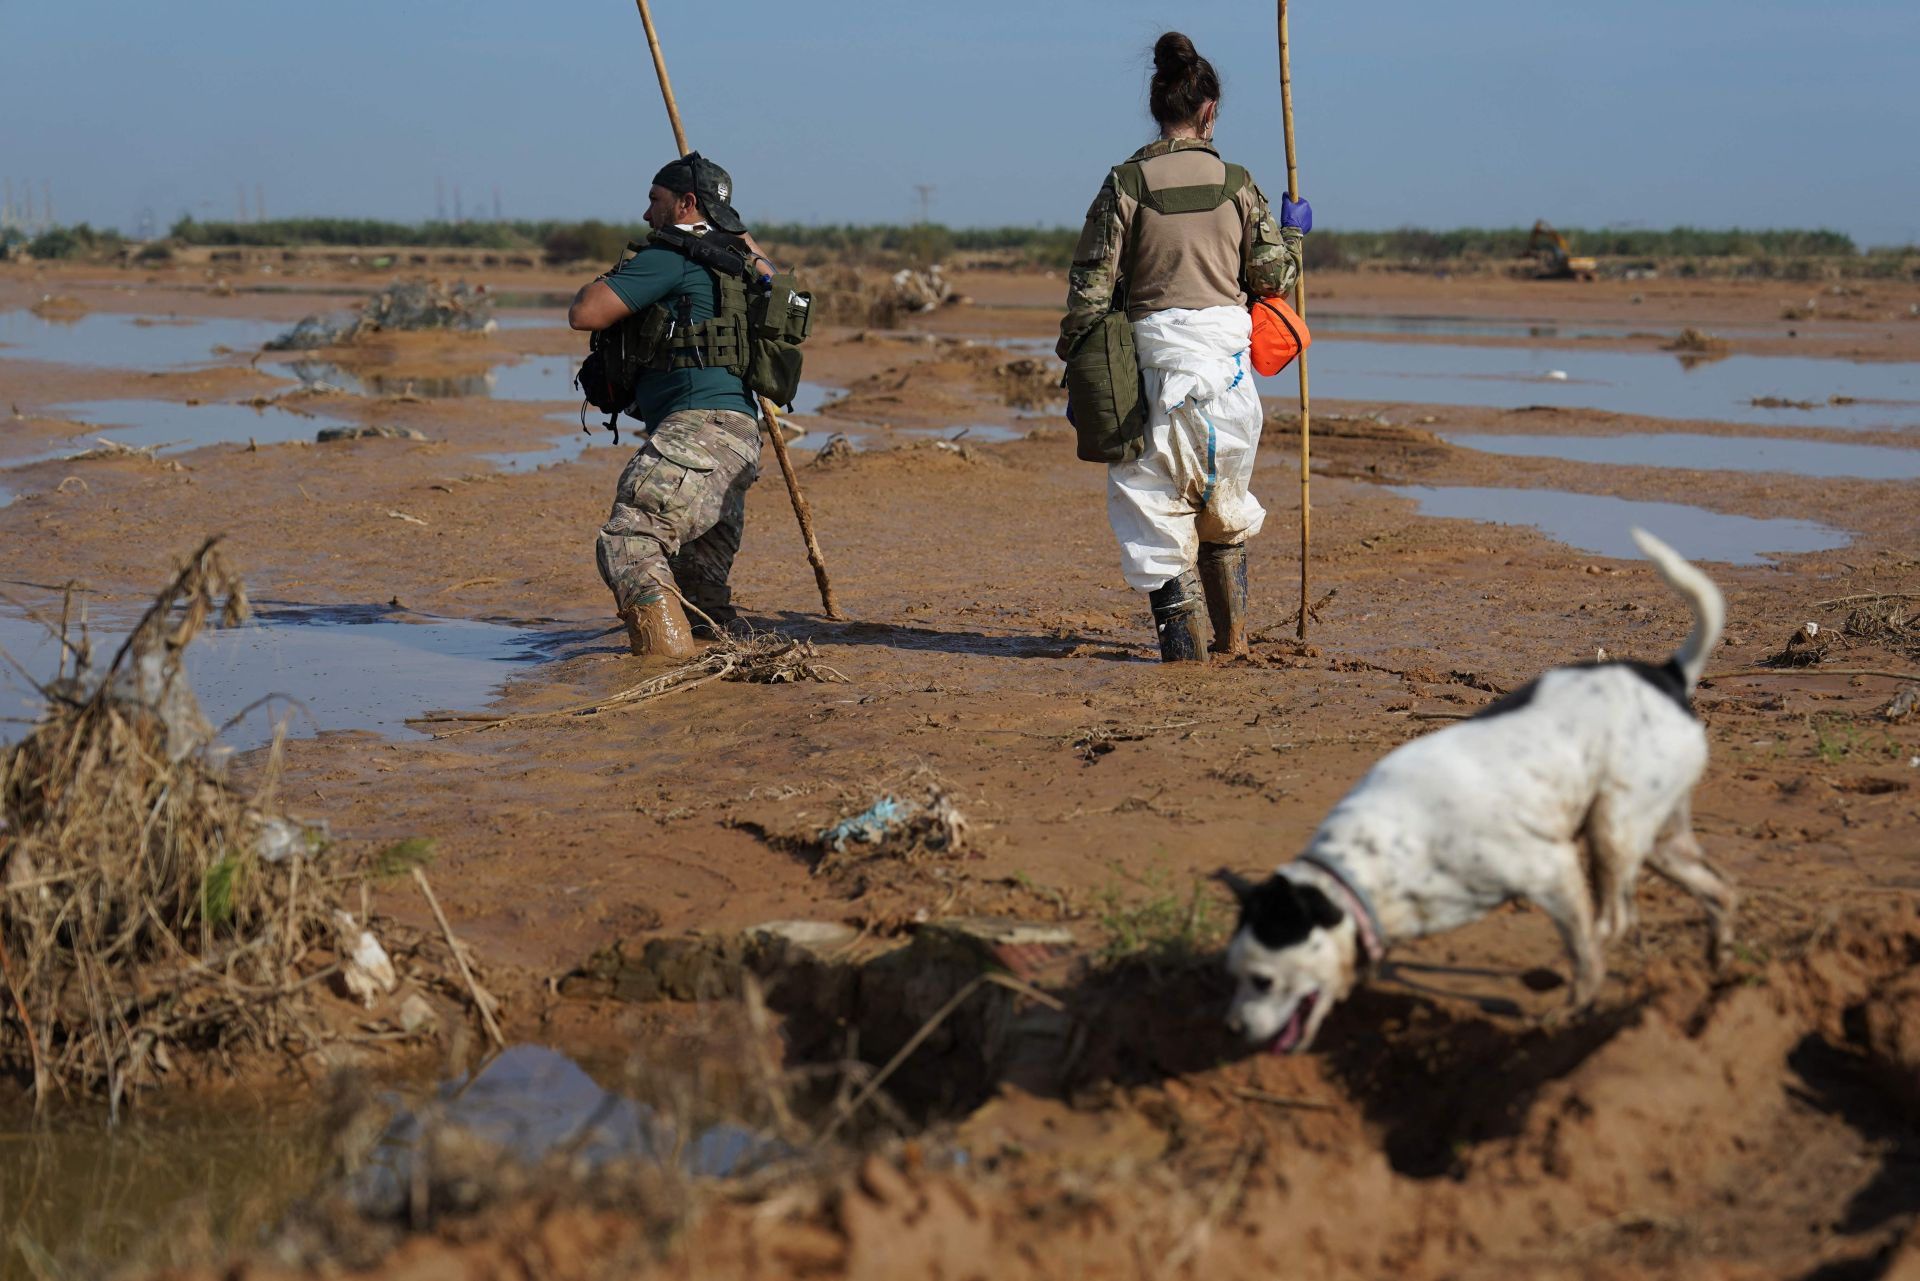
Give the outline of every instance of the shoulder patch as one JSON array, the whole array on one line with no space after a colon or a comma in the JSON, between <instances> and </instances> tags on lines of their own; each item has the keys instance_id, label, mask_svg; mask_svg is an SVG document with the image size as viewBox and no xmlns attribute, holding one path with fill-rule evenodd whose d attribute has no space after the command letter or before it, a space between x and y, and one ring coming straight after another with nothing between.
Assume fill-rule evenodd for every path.
<instances>
[{"instance_id":1,"label":"shoulder patch","mask_svg":"<svg viewBox=\"0 0 1920 1281\"><path fill-rule=\"evenodd\" d=\"M1343 918L1342 910L1317 887L1300 884L1277 873L1242 896L1239 928L1250 929L1261 946L1274 950L1284 949L1302 941L1316 928L1329 928Z\"/></svg>"}]
</instances>

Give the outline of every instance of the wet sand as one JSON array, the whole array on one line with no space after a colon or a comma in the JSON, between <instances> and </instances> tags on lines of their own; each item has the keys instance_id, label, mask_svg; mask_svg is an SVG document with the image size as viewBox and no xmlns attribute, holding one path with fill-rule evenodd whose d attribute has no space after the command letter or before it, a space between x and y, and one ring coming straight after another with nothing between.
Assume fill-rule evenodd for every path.
<instances>
[{"instance_id":1,"label":"wet sand","mask_svg":"<svg viewBox=\"0 0 1920 1281\"><path fill-rule=\"evenodd\" d=\"M850 391L816 420L875 425L866 452L832 467L795 453L846 621L823 620L770 450L751 496L736 598L755 624L807 637L849 684L710 685L625 710L433 739L341 731L289 743L283 796L331 826L345 858L415 835L437 841L436 887L463 935L494 969L520 1029L590 1026L548 983L616 940L816 917L888 937L930 917L986 913L1068 923L1092 945L1107 901L1141 901L1225 865L1252 874L1290 857L1332 803L1384 751L1560 662L1671 654L1690 621L1647 564L1574 549L1525 526L1425 517L1396 486L1566 490L1844 530L1844 546L1707 566L1728 597L1730 625L1709 672L1750 670L1838 597L1920 591L1913 482L1604 464L1484 453L1447 445L1441 433L1763 436L1914 448L1916 430L1798 430L1602 412L1315 400L1311 583L1315 620L1297 644L1299 480L1290 406L1276 400L1255 483L1269 522L1252 547L1254 659L1196 671L1154 664L1144 603L1119 581L1098 468L1076 462L1064 423L1005 405L990 375L1005 354L964 341L1048 334L1058 280L984 271L959 283L974 299L885 336L830 329L809 343L808 377ZM1844 1012L1899 980L1883 940L1914 940L1920 727L1873 721L1901 681L1812 670L1709 678L1698 699L1715 755L1694 807L1707 854L1739 882L1755 982L1714 989L1692 907L1664 886L1642 886L1645 938L1617 951L1601 1014L1577 1034L1531 1024L1563 994L1536 995L1514 976L1564 964L1546 919L1518 909L1404 950L1409 962L1486 970L1518 1017L1392 984L1334 1014L1328 1053L1295 1060L1171 1055L1169 1068L1066 1102L1008 1094L966 1124L1041 1155L876 1190L871 1170L839 1203L699 1255L711 1275L780 1274L782 1241L821 1232L820 1275L860 1275L883 1238L908 1272L961 1245L990 1274L1271 1274L1278 1257L1321 1275L1789 1275L1895 1248L1915 1218L1915 1136L1888 1096L1861 1084ZM627 448L594 447L556 466L502 473L485 455L541 447L570 403L318 395L286 402L346 422L414 428L428 439L212 446L153 460L40 461L3 478L18 497L0 511L9 595L42 603L71 581L102 609L133 607L201 535L218 531L268 608L383 607L403 616L510 623L536 636L546 661L518 670L493 711L523 713L594 701L638 680L593 567L592 541ZM1833 306L1873 318L1786 324L1778 312L1818 286L1661 281L1576 284L1331 275L1310 281L1309 303L1358 313L1544 317L1571 325L1726 328L1734 352L1920 361L1912 288L1870 284ZM236 355L162 374L7 361L0 462L90 436L56 406L114 398L237 399L288 392L274 360ZM818 875L789 847L919 769L942 780L975 828L971 856ZM210 294L193 277L0 268L0 309L59 291L97 309L287 320L338 299ZM393 377L433 377L582 348L563 328L513 328L486 338L387 341L369 362ZM1022 439L943 450L902 428L1006 425ZM1828 667L1913 673L1920 656L1861 640ZM512 273L494 287L555 288L556 273ZM1316 1098L1324 1112L1262 1105L1262 1096ZM1659 351L1659 339L1604 338L1607 350ZM1878 1179L1904 1185L1847 1219ZM703 1239L745 1212L720 1206Z\"/></svg>"}]
</instances>

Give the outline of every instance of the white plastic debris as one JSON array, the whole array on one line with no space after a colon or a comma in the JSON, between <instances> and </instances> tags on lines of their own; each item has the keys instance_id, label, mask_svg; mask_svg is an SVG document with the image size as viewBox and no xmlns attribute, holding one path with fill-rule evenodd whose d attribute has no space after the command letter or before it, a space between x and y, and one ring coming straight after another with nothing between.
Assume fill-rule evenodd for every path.
<instances>
[{"instance_id":1,"label":"white plastic debris","mask_svg":"<svg viewBox=\"0 0 1920 1281\"><path fill-rule=\"evenodd\" d=\"M411 1034L433 1025L437 1020L437 1016L431 1004L419 992L410 994L402 1003L398 1015L400 1026L404 1032Z\"/></svg>"},{"instance_id":2,"label":"white plastic debris","mask_svg":"<svg viewBox=\"0 0 1920 1281\"><path fill-rule=\"evenodd\" d=\"M1548 380L1555 381L1567 381L1569 377L1568 373L1563 370L1549 370L1545 376Z\"/></svg>"},{"instance_id":3,"label":"white plastic debris","mask_svg":"<svg viewBox=\"0 0 1920 1281\"><path fill-rule=\"evenodd\" d=\"M390 958L372 932L359 927L352 916L343 910L336 910L333 917L342 954L342 978L349 993L371 1008L376 995L392 992L398 985L398 978Z\"/></svg>"},{"instance_id":4,"label":"white plastic debris","mask_svg":"<svg viewBox=\"0 0 1920 1281\"><path fill-rule=\"evenodd\" d=\"M254 850L265 863L278 864L289 856L311 854L327 843L328 829L325 822L310 823L279 816L268 816L260 820L254 839Z\"/></svg>"}]
</instances>

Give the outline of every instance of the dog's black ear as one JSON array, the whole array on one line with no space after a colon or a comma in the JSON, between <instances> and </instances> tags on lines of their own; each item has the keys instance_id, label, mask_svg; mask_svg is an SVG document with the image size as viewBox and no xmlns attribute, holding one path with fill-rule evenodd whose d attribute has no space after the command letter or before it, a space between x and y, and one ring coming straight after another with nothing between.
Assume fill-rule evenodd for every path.
<instances>
[{"instance_id":1,"label":"dog's black ear","mask_svg":"<svg viewBox=\"0 0 1920 1281\"><path fill-rule=\"evenodd\" d=\"M1221 867L1213 875L1213 879L1225 885L1234 895L1239 904L1244 907L1257 887L1256 883L1248 880L1229 868Z\"/></svg>"},{"instance_id":2,"label":"dog's black ear","mask_svg":"<svg viewBox=\"0 0 1920 1281\"><path fill-rule=\"evenodd\" d=\"M1316 886L1302 884L1297 887L1299 899L1313 925L1322 928L1330 929L1344 919L1344 912L1333 900Z\"/></svg>"}]
</instances>

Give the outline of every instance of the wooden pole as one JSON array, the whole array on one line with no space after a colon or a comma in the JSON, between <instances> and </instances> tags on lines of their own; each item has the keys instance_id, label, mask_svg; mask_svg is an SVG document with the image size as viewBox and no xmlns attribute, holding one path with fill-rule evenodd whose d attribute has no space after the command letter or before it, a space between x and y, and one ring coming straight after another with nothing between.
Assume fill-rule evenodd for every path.
<instances>
[{"instance_id":1,"label":"wooden pole","mask_svg":"<svg viewBox=\"0 0 1920 1281\"><path fill-rule=\"evenodd\" d=\"M782 433L776 407L763 395L759 400L764 425L782 473L803 539L826 617L837 620L845 617L837 609L830 581L814 531L810 507L801 491ZM651 16L649 0L636 0L678 151L683 156L691 152L672 89L659 39Z\"/></svg>"},{"instance_id":2,"label":"wooden pole","mask_svg":"<svg viewBox=\"0 0 1920 1281\"><path fill-rule=\"evenodd\" d=\"M1310 445L1308 353L1303 350L1298 358L1300 414L1299 457L1300 481L1300 586L1299 613L1296 634L1300 639L1306 638L1309 612L1310 480ZM1283 118L1287 171L1287 190L1290 199L1299 200L1299 192L1291 88L1287 0L1277 0ZM1303 263L1297 277L1295 309L1304 320L1306 312Z\"/></svg>"},{"instance_id":3,"label":"wooden pole","mask_svg":"<svg viewBox=\"0 0 1920 1281\"><path fill-rule=\"evenodd\" d=\"M662 50L651 15L648 0L636 0L668 115L679 153L684 156L690 151L672 90Z\"/></svg>"}]
</instances>

